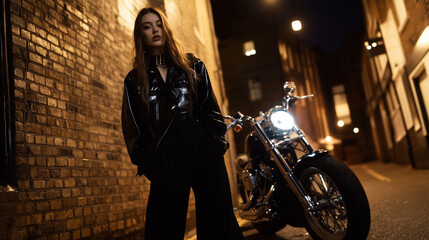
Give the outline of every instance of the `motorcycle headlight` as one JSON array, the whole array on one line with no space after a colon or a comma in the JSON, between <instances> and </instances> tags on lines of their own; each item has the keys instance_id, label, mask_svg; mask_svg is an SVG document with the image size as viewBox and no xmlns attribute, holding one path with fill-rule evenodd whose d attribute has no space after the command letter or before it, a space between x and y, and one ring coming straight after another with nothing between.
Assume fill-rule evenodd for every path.
<instances>
[{"instance_id":1,"label":"motorcycle headlight","mask_svg":"<svg viewBox=\"0 0 429 240\"><path fill-rule=\"evenodd\" d=\"M274 127L284 131L287 131L292 129L294 125L294 120L291 114L283 110L277 110L279 111L272 112L270 115L270 121L273 125Z\"/></svg>"}]
</instances>

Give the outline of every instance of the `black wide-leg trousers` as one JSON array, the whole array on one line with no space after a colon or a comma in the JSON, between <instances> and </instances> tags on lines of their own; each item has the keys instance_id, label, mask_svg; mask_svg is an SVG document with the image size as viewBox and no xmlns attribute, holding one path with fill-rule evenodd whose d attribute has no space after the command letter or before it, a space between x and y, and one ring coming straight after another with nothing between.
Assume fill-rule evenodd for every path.
<instances>
[{"instance_id":1,"label":"black wide-leg trousers","mask_svg":"<svg viewBox=\"0 0 429 240\"><path fill-rule=\"evenodd\" d=\"M244 239L234 214L228 177L221 148L202 126L198 125L193 127L169 133L163 140L157 151L155 159L151 166L151 184L146 217L145 232L145 240L183 240L184 236L190 190L192 188L195 196L197 240L240 240Z\"/></svg>"}]
</instances>

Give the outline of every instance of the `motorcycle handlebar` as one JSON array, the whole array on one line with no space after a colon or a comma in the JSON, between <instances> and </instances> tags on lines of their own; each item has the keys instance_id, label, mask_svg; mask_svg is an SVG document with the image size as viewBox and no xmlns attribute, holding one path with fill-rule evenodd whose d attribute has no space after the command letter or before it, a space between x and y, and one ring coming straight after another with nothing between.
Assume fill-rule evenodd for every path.
<instances>
[{"instance_id":1,"label":"motorcycle handlebar","mask_svg":"<svg viewBox=\"0 0 429 240\"><path fill-rule=\"evenodd\" d=\"M254 119L253 117L244 115L240 112L237 112L234 116L230 116L230 115L224 117L224 119L227 119L232 121L227 127L227 131L231 128L237 125L241 125L242 127L243 121L253 121ZM314 96L313 94L309 94L311 95L297 96L288 96L283 98L283 102L284 101L288 103L288 106L293 105L297 100L301 99L310 98Z\"/></svg>"},{"instance_id":2,"label":"motorcycle handlebar","mask_svg":"<svg viewBox=\"0 0 429 240\"><path fill-rule=\"evenodd\" d=\"M314 97L314 94L309 94L311 95L298 96L295 98L301 99L310 98Z\"/></svg>"},{"instance_id":3,"label":"motorcycle handlebar","mask_svg":"<svg viewBox=\"0 0 429 240\"><path fill-rule=\"evenodd\" d=\"M300 99L302 99L314 97L314 94L309 94L311 95L297 96L291 96L289 95L283 98L283 106L287 108L289 107L293 107L295 102Z\"/></svg>"},{"instance_id":4,"label":"motorcycle handlebar","mask_svg":"<svg viewBox=\"0 0 429 240\"><path fill-rule=\"evenodd\" d=\"M227 131L231 128L235 126L236 125L242 125L243 121L250 121L254 119L252 117L243 115L241 112L237 112L234 116L230 116L230 115L224 117L224 119L227 119L232 121L227 127Z\"/></svg>"}]
</instances>

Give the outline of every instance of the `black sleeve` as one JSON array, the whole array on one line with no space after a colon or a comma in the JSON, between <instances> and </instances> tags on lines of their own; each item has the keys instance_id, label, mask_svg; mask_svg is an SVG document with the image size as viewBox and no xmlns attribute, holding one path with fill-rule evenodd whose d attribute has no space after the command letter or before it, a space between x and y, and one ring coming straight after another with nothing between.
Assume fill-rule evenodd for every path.
<instances>
[{"instance_id":1,"label":"black sleeve","mask_svg":"<svg viewBox=\"0 0 429 240\"><path fill-rule=\"evenodd\" d=\"M145 119L142 118L143 115L138 106L139 106L137 102L138 97L134 90L131 79L131 71L127 76L124 81L124 89L122 103L121 119L123 136L125 141L126 146L132 163L139 166L139 170L138 174L143 174L142 167L149 157L148 152L149 148L148 141L151 137Z\"/></svg>"},{"instance_id":2,"label":"black sleeve","mask_svg":"<svg viewBox=\"0 0 429 240\"><path fill-rule=\"evenodd\" d=\"M198 101L198 118L201 122L203 126L207 129L211 136L215 138L222 149L224 154L229 147L229 143L225 139L225 135L227 127L225 123L218 104L216 98L214 94L210 80L206 67L202 61L196 58L194 69L196 72L199 79L197 82L198 88L197 87Z\"/></svg>"}]
</instances>

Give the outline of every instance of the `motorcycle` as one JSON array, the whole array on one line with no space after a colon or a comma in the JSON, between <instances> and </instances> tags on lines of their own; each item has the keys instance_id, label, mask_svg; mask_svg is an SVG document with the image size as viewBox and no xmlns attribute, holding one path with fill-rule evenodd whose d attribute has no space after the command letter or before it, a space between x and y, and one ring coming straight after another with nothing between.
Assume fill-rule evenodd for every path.
<instances>
[{"instance_id":1,"label":"motorcycle","mask_svg":"<svg viewBox=\"0 0 429 240\"><path fill-rule=\"evenodd\" d=\"M342 161L331 155L325 150L314 150L302 130L297 126L289 109L298 100L313 97L313 95L299 96L293 96L296 87L294 82L285 82L284 87L285 95L282 100L282 105L274 107L257 117L245 116L239 112L233 116L226 116L225 119L230 121L227 130L233 129L238 133L242 128L244 122L249 122L253 130L245 139L245 154L236 160L238 189L243 200L238 209L240 217L250 221L261 234L273 234L283 228L288 224L297 227L304 227L313 239L331 240L350 239L366 239L370 226L370 210L366 194L357 177Z\"/></svg>"}]
</instances>

